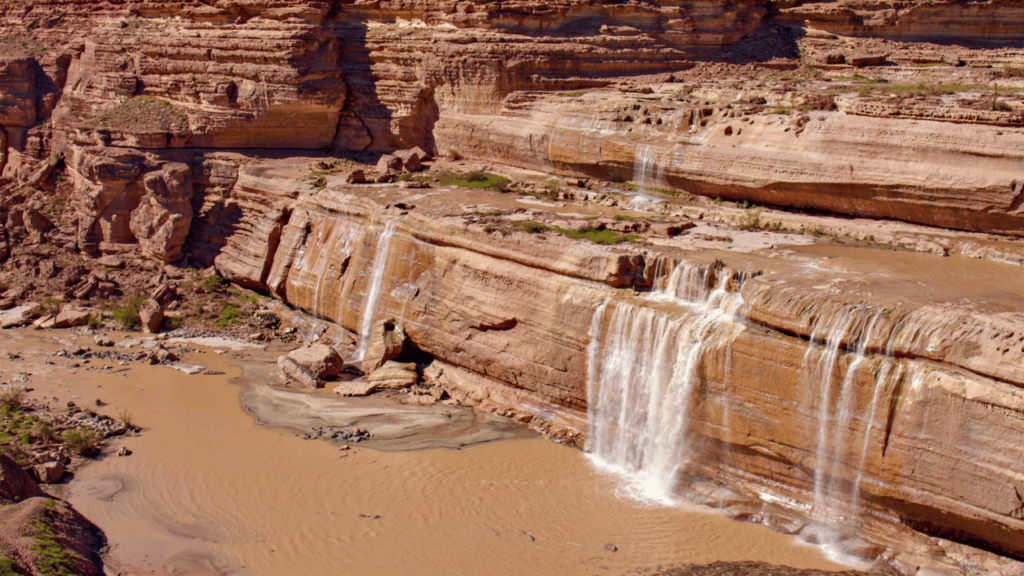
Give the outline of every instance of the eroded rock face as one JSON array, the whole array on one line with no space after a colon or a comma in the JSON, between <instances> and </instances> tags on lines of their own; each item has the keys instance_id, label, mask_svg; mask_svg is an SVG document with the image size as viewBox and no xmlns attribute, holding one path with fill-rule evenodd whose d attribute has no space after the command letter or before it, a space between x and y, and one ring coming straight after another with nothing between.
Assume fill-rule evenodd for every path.
<instances>
[{"instance_id":1,"label":"eroded rock face","mask_svg":"<svg viewBox=\"0 0 1024 576\"><path fill-rule=\"evenodd\" d=\"M192 206L190 202L192 195L191 168L184 164L173 163L165 165L159 171L147 173L144 180L146 194L141 198L139 206L131 214L130 227L144 253L159 261L170 262L178 260L183 256L182 249L189 232L192 218Z\"/></svg>"}]
</instances>

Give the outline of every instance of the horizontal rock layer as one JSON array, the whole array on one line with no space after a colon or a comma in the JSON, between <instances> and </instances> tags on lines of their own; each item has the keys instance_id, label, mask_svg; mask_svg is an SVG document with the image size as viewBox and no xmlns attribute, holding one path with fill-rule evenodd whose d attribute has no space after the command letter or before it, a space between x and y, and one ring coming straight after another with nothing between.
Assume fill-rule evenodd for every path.
<instances>
[{"instance_id":1,"label":"horizontal rock layer","mask_svg":"<svg viewBox=\"0 0 1024 576\"><path fill-rule=\"evenodd\" d=\"M844 298L841 293L810 289L801 273L775 262L747 256L734 264L753 272L742 285L744 322L728 346L708 347L701 359L689 417L696 439L691 444L704 471L806 504L814 501L814 470L825 466L837 484L858 484L863 508L884 525L895 517L907 524L1014 555L1024 554L1019 545L1024 529L1017 462L1024 454L1017 439L1024 430L1024 370L1019 359L1024 316L1010 310L982 313L963 305ZM583 444L586 432L582 424L588 401L588 347L594 312L603 301L649 309L670 318L691 312L675 303L636 297L631 288L641 279L658 287L680 262L708 262L712 257L603 246L553 236L542 243L524 232L502 237L429 212L385 210L369 199L338 192L294 193L242 184L254 168L242 167L238 185L251 199L238 205L240 221L283 221L276 249L265 234L240 227L221 240L217 266L237 281L268 291L284 302L358 334L366 313L378 323L391 317L404 326L410 343L433 356L457 394L492 411L516 417L550 433ZM843 390L806 383L806 359L824 354L828 323L844 317L856 318L860 332L841 332L837 339L834 385L850 380ZM820 400L830 394L837 404L825 410L829 433L849 440L824 456L816 448L822 417ZM365 310L375 262L385 265L373 310ZM196 233L207 239L218 233L199 224ZM853 412L838 415L840 393ZM387 242L380 241L388 220L395 230Z\"/></svg>"}]
</instances>

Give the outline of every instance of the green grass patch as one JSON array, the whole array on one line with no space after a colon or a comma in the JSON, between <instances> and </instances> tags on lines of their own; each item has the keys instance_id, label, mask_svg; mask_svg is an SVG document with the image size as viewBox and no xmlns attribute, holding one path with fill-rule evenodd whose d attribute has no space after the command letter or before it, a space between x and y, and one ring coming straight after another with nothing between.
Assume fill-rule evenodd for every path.
<instances>
[{"instance_id":1,"label":"green grass patch","mask_svg":"<svg viewBox=\"0 0 1024 576\"><path fill-rule=\"evenodd\" d=\"M216 326L220 328L229 328L241 322L244 314L242 310L237 306L233 304L228 304L222 309L220 317L215 323Z\"/></svg>"},{"instance_id":2,"label":"green grass patch","mask_svg":"<svg viewBox=\"0 0 1024 576\"><path fill-rule=\"evenodd\" d=\"M455 186L472 189L489 189L500 192L504 192L508 191L508 187L511 183L510 179L497 175L480 171L474 171L465 173L447 172L439 176L439 184L447 186Z\"/></svg>"},{"instance_id":3,"label":"green grass patch","mask_svg":"<svg viewBox=\"0 0 1024 576\"><path fill-rule=\"evenodd\" d=\"M574 91L570 92L565 92L560 94L560 96L565 97L574 98L579 97L585 94L585 92L581 91Z\"/></svg>"},{"instance_id":4,"label":"green grass patch","mask_svg":"<svg viewBox=\"0 0 1024 576\"><path fill-rule=\"evenodd\" d=\"M554 227L533 221L514 222L515 227L529 233L541 233L551 231L557 232L570 238L581 240L588 240L595 243L605 245L613 245L628 242L644 241L644 236L629 234L624 234L608 229L601 230L590 228L582 230L576 230Z\"/></svg>"},{"instance_id":5,"label":"green grass patch","mask_svg":"<svg viewBox=\"0 0 1024 576\"><path fill-rule=\"evenodd\" d=\"M76 575L74 559L69 553L59 542L56 534L50 525L55 519L56 504L50 498L44 505L44 517L28 522L32 532L30 536L36 541L31 549L39 555L36 561L36 569L45 576L72 576Z\"/></svg>"},{"instance_id":6,"label":"green grass patch","mask_svg":"<svg viewBox=\"0 0 1024 576\"><path fill-rule=\"evenodd\" d=\"M552 227L535 221L522 221L513 223L513 226L529 233L539 233L556 230Z\"/></svg>"}]
</instances>

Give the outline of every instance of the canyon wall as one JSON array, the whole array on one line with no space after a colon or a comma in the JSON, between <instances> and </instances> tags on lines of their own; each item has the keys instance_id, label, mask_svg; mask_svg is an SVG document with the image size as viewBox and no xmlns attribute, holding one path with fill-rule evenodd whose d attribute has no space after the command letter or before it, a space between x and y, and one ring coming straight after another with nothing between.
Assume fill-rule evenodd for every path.
<instances>
[{"instance_id":1,"label":"canyon wall","mask_svg":"<svg viewBox=\"0 0 1024 576\"><path fill-rule=\"evenodd\" d=\"M1018 556L1024 528L1019 436L1024 430L1024 365L1020 364L1024 316L1012 309L980 311L963 301L925 301L849 296L826 271L812 276L772 259L724 253L685 253L653 248L609 247L553 235L541 241L529 233L492 234L468 217L447 216L442 208L411 208L401 195L374 200L335 190L280 186L286 180L255 167L242 167L229 197L242 222L278 222L276 231L236 225L217 253L216 266L237 283L265 290L287 304L358 334L368 314L376 327L387 318L401 323L414 346L436 358L433 377L466 403L522 420L558 438L583 445L595 426L594 403L606 381L634 387L620 395L645 406L660 377L680 396L675 404L603 430L641 471L654 460L626 430L649 420L676 425L674 464L702 477L724 478L792 502L881 526L896 522ZM732 303L695 317L694 309L717 286ZM195 238L219 237L216 220L198 219ZM378 297L366 308L375 266L383 265ZM379 329L372 332L367 360L381 347ZM687 345L685 336L701 325L705 331ZM336 343L354 348L354 336ZM394 235L380 240L389 222ZM659 298L634 291L647 287Z\"/></svg>"},{"instance_id":2,"label":"canyon wall","mask_svg":"<svg viewBox=\"0 0 1024 576\"><path fill-rule=\"evenodd\" d=\"M145 193L144 174L181 158L173 150L296 149L383 152L414 146L564 174L640 180L654 173L653 186L686 193L1004 234L1020 234L1023 199L1019 143L1020 112L881 102L871 98L842 97L835 106L793 114L787 91L765 90L761 81L713 87L705 100L680 94L722 79L701 72L690 79L679 73L719 61L788 71L818 58L816 50L844 50L842 41L799 39L818 24L809 14L855 15L871 6L802 2L769 9L761 2L576 1L488 3L425 1L196 4L165 1L133 5L103 2L9 2L0 9L0 28L5 34L2 77L3 175L26 181L54 154L65 158L84 197L82 247L135 240L124 224L110 223L110 210L132 213ZM1014 3L911 3L896 16L852 16L846 34L885 39L887 35L954 36L964 41L1011 39ZM748 106L748 99L783 107Z\"/></svg>"},{"instance_id":3,"label":"canyon wall","mask_svg":"<svg viewBox=\"0 0 1024 576\"><path fill-rule=\"evenodd\" d=\"M770 258L603 246L554 235L492 234L457 210L414 206L416 195L401 189L357 195L308 183L309 167L262 164L258 156L296 149L379 153L409 147L558 174L626 181L675 192L1017 236L1024 230L1024 166L1020 112L974 105L990 96L975 88L971 108L931 94L914 105L853 94L823 100L793 91L788 75L767 88L757 78L806 68L797 39L843 34L877 39L957 35L969 41L1002 41L1015 35L1013 3L914 3L899 14L869 14L847 4L577 0L504 2L408 0L313 2L120 3L55 1L0 6L0 151L5 209L57 170L73 184L78 220L70 247L89 253L137 247L152 261L212 264L224 277L344 329L335 344L353 349L364 327L393 317L435 365L430 376L463 402L524 421L558 438L584 445L594 426L603 375L620 369L601 360L650 364L650 375L689 382L667 417L685 452L668 457L671 467L689 461L688 473L730 479L801 507L900 523L1024 557L1024 478L1020 473L1024 320L1018 310L852 295L798 280L807 277ZM623 465L642 471L652 462L624 424L602 432L623 451ZM729 62L746 75L715 85L715 62ZM641 388L650 378L628 370L613 382ZM633 349L628 342L660 331L668 337ZM698 286L720 288L717 301ZM691 359L679 369L672 351ZM371 339L367 358L382 345Z\"/></svg>"}]
</instances>

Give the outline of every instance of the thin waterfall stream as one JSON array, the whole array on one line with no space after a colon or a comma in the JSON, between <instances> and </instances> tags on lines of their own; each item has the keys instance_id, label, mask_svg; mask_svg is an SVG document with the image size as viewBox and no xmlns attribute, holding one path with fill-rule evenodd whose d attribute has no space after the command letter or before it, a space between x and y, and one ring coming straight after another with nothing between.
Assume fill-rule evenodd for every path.
<instances>
[{"instance_id":1,"label":"thin waterfall stream","mask_svg":"<svg viewBox=\"0 0 1024 576\"><path fill-rule=\"evenodd\" d=\"M352 361L361 361L364 357L367 349L375 311L381 288L386 267L389 247L395 228L394 220L389 220L378 239L373 263L371 276L365 297L360 318L359 345L353 355Z\"/></svg>"}]
</instances>

